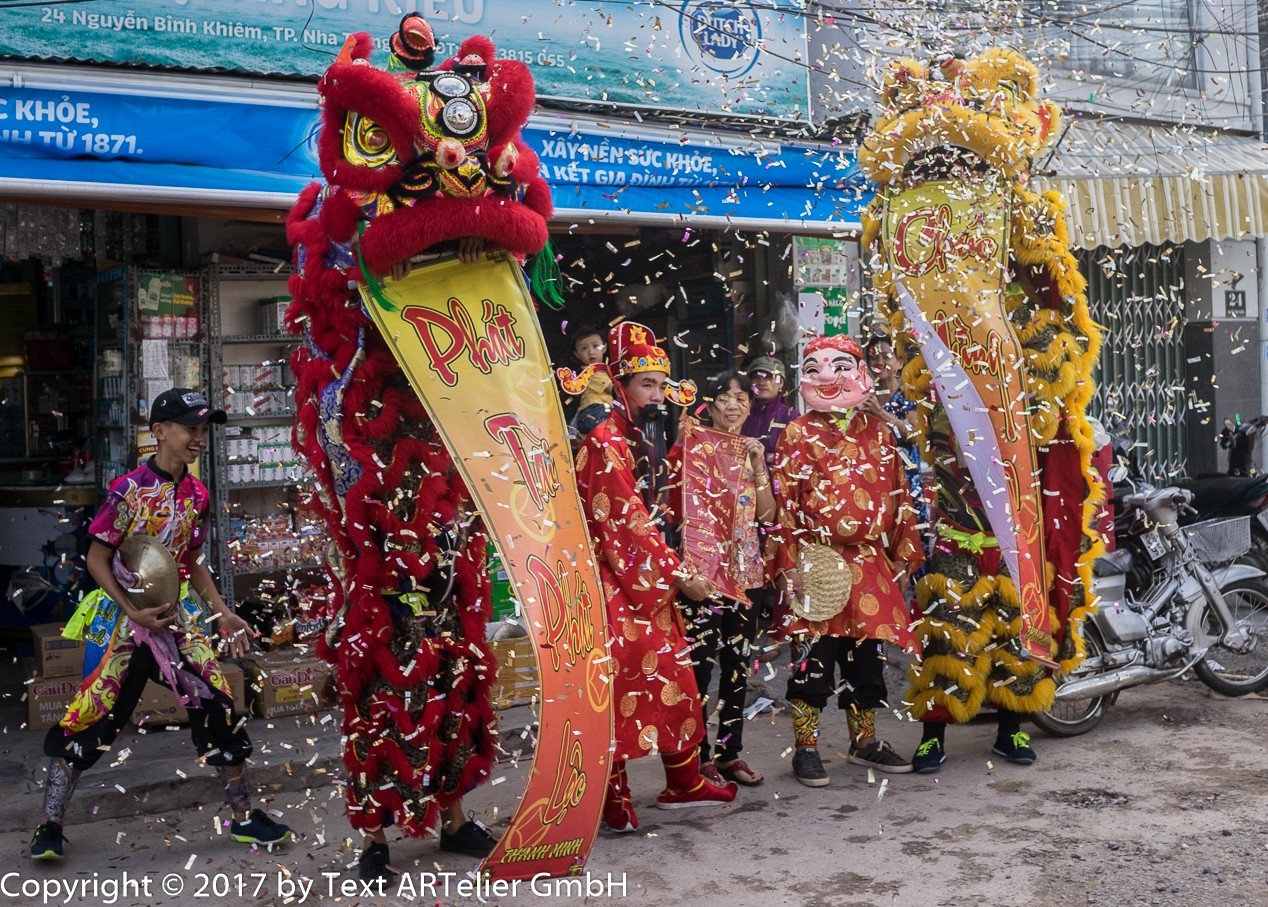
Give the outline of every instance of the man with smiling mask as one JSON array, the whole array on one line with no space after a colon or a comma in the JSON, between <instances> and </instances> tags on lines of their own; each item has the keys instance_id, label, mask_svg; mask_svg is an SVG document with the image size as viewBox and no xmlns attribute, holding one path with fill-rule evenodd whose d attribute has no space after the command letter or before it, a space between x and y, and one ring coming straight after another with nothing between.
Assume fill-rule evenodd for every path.
<instances>
[{"instance_id":1,"label":"man with smiling mask","mask_svg":"<svg viewBox=\"0 0 1268 907\"><path fill-rule=\"evenodd\" d=\"M792 767L797 781L815 788L830 783L817 748L821 712L833 692L840 689L838 704L847 714L850 736L849 761L887 772L911 772L911 764L875 733L875 711L886 704L883 642L908 646L910 617L904 591L908 576L924 561L915 514L892 432L884 421L862 408L874 389L860 346L844 336L820 336L807 343L802 361L800 391L809 412L790 423L778 444L774 477L780 539L773 566L790 607L785 632L792 638L792 671L787 694L793 717L796 750Z\"/></svg>"}]
</instances>

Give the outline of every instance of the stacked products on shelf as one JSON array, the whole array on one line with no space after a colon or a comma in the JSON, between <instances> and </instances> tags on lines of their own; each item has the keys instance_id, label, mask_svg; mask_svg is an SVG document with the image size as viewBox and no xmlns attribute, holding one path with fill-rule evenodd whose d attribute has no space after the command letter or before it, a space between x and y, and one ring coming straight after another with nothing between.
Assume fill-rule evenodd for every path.
<instances>
[{"instance_id":1,"label":"stacked products on shelf","mask_svg":"<svg viewBox=\"0 0 1268 907\"><path fill-rule=\"evenodd\" d=\"M144 338L191 340L198 336L200 328L199 307L199 277L146 272L137 283L137 308Z\"/></svg>"},{"instance_id":2,"label":"stacked products on shelf","mask_svg":"<svg viewBox=\"0 0 1268 907\"><path fill-rule=\"evenodd\" d=\"M296 460L290 441L290 427L286 425L272 426L255 426L248 428L231 426L226 429L225 443L226 465L226 481L229 486L259 483L283 483L300 481L304 474L303 464Z\"/></svg>"},{"instance_id":3,"label":"stacked products on shelf","mask_svg":"<svg viewBox=\"0 0 1268 907\"><path fill-rule=\"evenodd\" d=\"M293 416L295 411L293 395L294 381L289 362L284 360L267 361L257 364L224 365L222 371L224 391L223 406L232 421L233 416L264 417L277 416L287 418Z\"/></svg>"},{"instance_id":4,"label":"stacked products on shelf","mask_svg":"<svg viewBox=\"0 0 1268 907\"><path fill-rule=\"evenodd\" d=\"M242 602L238 612L257 630L260 646L267 651L243 658L243 665L251 676L251 693L256 714L268 718L312 712L332 703L330 666L311 653L317 638L324 632L329 619L329 602L324 585L266 579L257 584L252 595Z\"/></svg>"},{"instance_id":5,"label":"stacked products on shelf","mask_svg":"<svg viewBox=\"0 0 1268 907\"><path fill-rule=\"evenodd\" d=\"M300 568L311 568L320 562L325 545L322 527L313 519L302 516L294 519L288 512L263 515L230 515L227 519L227 536L233 568L236 573L255 573Z\"/></svg>"},{"instance_id":6,"label":"stacked products on shelf","mask_svg":"<svg viewBox=\"0 0 1268 907\"><path fill-rule=\"evenodd\" d=\"M291 301L291 297L287 295L280 295L265 298L261 300L261 329L263 334L271 336L284 337L287 333L285 322L285 312Z\"/></svg>"}]
</instances>

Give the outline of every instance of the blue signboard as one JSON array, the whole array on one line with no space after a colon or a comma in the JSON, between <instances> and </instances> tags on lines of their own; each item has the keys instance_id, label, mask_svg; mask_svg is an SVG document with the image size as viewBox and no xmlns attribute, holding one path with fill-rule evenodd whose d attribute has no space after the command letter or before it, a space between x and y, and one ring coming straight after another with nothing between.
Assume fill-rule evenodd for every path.
<instances>
[{"instance_id":1,"label":"blue signboard","mask_svg":"<svg viewBox=\"0 0 1268 907\"><path fill-rule=\"evenodd\" d=\"M618 4L585 0L179 0L96 0L90 3L9 4L1 0L0 56L22 59L121 64L157 68L309 77L320 75L332 61L349 33L367 31L383 55L403 13L417 12L430 22L438 39L440 59L455 53L461 40L476 33L492 36L501 55L530 65L541 96L646 107L806 120L809 116L807 43L803 0L624 0Z\"/></svg>"},{"instance_id":2,"label":"blue signboard","mask_svg":"<svg viewBox=\"0 0 1268 907\"><path fill-rule=\"evenodd\" d=\"M220 194L223 203L285 207L308 182L320 179L314 138L319 124L315 95L292 96L290 101L224 94L201 97L193 91L144 94L139 87L110 90L62 90L0 86L0 192L43 195L38 186L59 183L115 187L114 198L141 197ZM623 217L639 220L718 219L767 224L810 222L854 225L871 194L851 155L838 148L733 138L696 130L654 130L572 118L533 118L523 137L540 157L542 173L552 187L556 207L564 217Z\"/></svg>"}]
</instances>

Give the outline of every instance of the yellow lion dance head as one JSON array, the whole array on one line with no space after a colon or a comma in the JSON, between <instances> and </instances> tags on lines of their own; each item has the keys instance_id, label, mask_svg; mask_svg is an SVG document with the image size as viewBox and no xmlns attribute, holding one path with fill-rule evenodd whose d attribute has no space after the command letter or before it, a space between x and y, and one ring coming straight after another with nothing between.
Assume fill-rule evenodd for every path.
<instances>
[{"instance_id":1,"label":"yellow lion dance head","mask_svg":"<svg viewBox=\"0 0 1268 907\"><path fill-rule=\"evenodd\" d=\"M898 60L887 69L881 89L885 107L859 150L859 164L870 179L883 188L909 177L932 153L958 148L962 162L999 171L1011 178L1025 177L1034 156L1046 146L1059 127L1060 111L1054 103L1039 100L1039 73L1035 66L1010 49L992 49L970 59L943 57L930 67L911 60Z\"/></svg>"}]
</instances>

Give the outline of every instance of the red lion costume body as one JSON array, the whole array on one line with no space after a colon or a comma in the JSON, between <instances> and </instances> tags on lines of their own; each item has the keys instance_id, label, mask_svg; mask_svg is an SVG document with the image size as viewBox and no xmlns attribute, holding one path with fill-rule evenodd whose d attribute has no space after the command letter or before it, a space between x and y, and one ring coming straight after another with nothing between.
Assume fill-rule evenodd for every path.
<instances>
[{"instance_id":1,"label":"red lion costume body","mask_svg":"<svg viewBox=\"0 0 1268 907\"><path fill-rule=\"evenodd\" d=\"M358 288L367 271L376 276L439 244L474 236L523 258L545 247L551 203L536 157L519 136L535 100L531 76L523 63L495 59L495 45L485 36L466 39L455 58L430 71L430 29L416 16L406 18L393 46L392 72L369 66L371 38L354 34L317 85L325 112L318 146L325 183L306 187L288 219L288 236L296 251L288 324L303 339L292 359L297 381L297 417L293 442L316 473L314 504L331 534L327 563L335 613L319 652L334 664L343 710L349 818L355 828L371 831L395 821L407 835L423 835L435 824L437 813L489 776L497 731L488 695L496 667L484 639L491 612L484 532L432 423L361 304Z\"/></svg>"}]
</instances>

